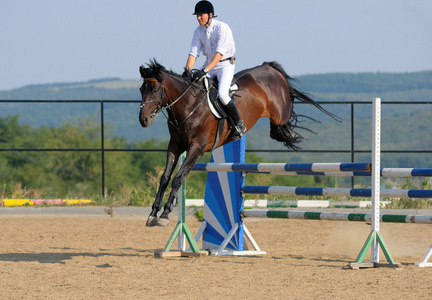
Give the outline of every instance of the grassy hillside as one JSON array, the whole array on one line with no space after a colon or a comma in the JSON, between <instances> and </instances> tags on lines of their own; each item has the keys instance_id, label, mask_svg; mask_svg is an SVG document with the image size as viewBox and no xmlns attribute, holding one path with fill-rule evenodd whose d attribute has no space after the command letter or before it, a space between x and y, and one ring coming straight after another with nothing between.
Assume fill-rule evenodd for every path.
<instances>
[{"instance_id":1,"label":"grassy hillside","mask_svg":"<svg viewBox=\"0 0 432 300\"><path fill-rule=\"evenodd\" d=\"M299 125L312 129L317 135L304 131L299 131L306 139L302 144L303 149L349 150L350 144L350 105L341 102L348 101L371 101L376 97L381 97L383 101L432 101L432 71L409 73L340 73L299 76L297 86L303 90L311 93L317 101L335 101L341 104L322 104L325 108L343 119L342 123L336 122L309 105L295 103L295 111L299 114L310 116L322 122L315 123L306 119ZM112 135L122 137L129 141L140 141L155 138L165 142L169 137L166 124L166 120L162 114L158 116L151 127L144 129L138 123L139 102L140 97L139 88L142 80L121 80L117 78L107 78L84 82L60 83L27 86L17 89L0 92L0 100L17 99L46 100L132 100L138 103L104 103L104 120ZM432 142L429 138L428 123L432 109L430 105L393 105L383 105L383 149L409 149L426 150L432 148ZM96 122L100 122L100 103L72 103L68 104L50 103L14 103L2 102L0 106L0 116L18 115L19 124L30 124L34 127L47 126L57 126L69 121L74 122L84 117L89 117ZM355 105L355 148L359 150L369 149L370 143L371 105ZM247 135L248 149L283 149L283 146L269 138L269 121L263 118ZM287 154L273 154L259 153L264 159L288 161L341 161L350 159L349 154L316 154L287 152ZM391 154L389 159L405 164L406 156ZM423 155L416 155L423 162L427 160Z\"/></svg>"},{"instance_id":2,"label":"grassy hillside","mask_svg":"<svg viewBox=\"0 0 432 300\"><path fill-rule=\"evenodd\" d=\"M334 93L374 93L383 94L381 93L408 91L423 90L432 90L432 71L421 71L423 72L401 73L333 73L317 75L309 75L298 77L309 92Z\"/></svg>"}]
</instances>

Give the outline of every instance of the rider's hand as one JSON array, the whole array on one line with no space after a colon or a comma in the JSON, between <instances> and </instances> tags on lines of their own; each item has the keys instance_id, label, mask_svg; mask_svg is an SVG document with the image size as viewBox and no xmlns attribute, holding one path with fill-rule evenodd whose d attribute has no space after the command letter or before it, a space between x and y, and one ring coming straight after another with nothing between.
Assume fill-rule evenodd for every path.
<instances>
[{"instance_id":1,"label":"rider's hand","mask_svg":"<svg viewBox=\"0 0 432 300\"><path fill-rule=\"evenodd\" d=\"M182 75L182 77L186 78L188 80L192 80L193 76L192 78L192 73L189 71L185 69L185 70Z\"/></svg>"},{"instance_id":2,"label":"rider's hand","mask_svg":"<svg viewBox=\"0 0 432 300\"><path fill-rule=\"evenodd\" d=\"M207 75L208 71L208 70L204 68L203 70L198 70L194 72L193 77L193 81L197 81L201 79Z\"/></svg>"}]
</instances>

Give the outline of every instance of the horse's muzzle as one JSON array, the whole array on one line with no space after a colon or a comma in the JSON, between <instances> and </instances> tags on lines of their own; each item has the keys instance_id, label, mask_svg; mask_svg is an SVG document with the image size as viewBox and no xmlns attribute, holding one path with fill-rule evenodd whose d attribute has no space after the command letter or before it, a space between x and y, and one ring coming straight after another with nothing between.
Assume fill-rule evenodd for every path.
<instances>
[{"instance_id":1,"label":"horse's muzzle","mask_svg":"<svg viewBox=\"0 0 432 300\"><path fill-rule=\"evenodd\" d=\"M145 114L141 109L139 116L139 121L142 127L147 127L151 125L153 120L154 119L148 116L145 116Z\"/></svg>"}]
</instances>

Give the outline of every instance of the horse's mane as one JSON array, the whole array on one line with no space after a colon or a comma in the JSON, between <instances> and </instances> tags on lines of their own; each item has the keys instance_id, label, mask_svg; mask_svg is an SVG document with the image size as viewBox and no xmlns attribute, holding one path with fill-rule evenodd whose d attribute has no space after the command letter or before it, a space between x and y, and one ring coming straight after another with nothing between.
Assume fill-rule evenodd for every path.
<instances>
[{"instance_id":1,"label":"horse's mane","mask_svg":"<svg viewBox=\"0 0 432 300\"><path fill-rule=\"evenodd\" d=\"M146 68L143 66L140 67L145 71L145 77L148 78L153 78L159 81L163 81L163 75L165 74L169 74L177 77L181 76L170 70L168 70L162 65L157 62L156 59L151 59Z\"/></svg>"}]
</instances>

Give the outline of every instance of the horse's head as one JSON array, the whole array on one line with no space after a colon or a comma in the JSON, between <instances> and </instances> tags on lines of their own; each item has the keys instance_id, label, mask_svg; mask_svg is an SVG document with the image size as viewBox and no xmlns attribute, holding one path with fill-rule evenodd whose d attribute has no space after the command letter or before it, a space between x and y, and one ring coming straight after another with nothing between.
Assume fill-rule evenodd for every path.
<instances>
[{"instance_id":1,"label":"horse's head","mask_svg":"<svg viewBox=\"0 0 432 300\"><path fill-rule=\"evenodd\" d=\"M143 83L140 88L140 90L142 97L142 101L140 106L139 119L140 123L143 127L147 127L151 125L156 114L163 110L164 105L166 105L167 101L166 97L167 95L161 74L163 67L154 61L148 68L143 67L145 66L140 66L140 74L143 79Z\"/></svg>"}]
</instances>

